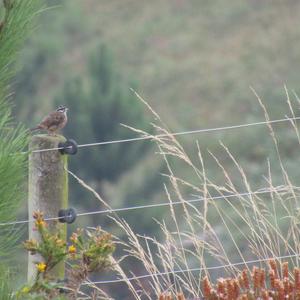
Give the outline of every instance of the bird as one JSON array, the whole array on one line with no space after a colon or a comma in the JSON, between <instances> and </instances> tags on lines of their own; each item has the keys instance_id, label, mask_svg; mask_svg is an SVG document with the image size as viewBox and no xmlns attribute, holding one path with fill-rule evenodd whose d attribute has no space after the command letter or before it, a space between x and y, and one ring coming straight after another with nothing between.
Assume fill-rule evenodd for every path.
<instances>
[{"instance_id":1,"label":"bird","mask_svg":"<svg viewBox=\"0 0 300 300\"><path fill-rule=\"evenodd\" d=\"M32 131L41 130L47 130L48 134L51 135L56 135L56 133L66 125L68 118L67 119L67 114L68 108L63 105L59 105L57 109L56 110L51 112L46 116L45 116L39 124L35 127L30 129L31 133Z\"/></svg>"}]
</instances>

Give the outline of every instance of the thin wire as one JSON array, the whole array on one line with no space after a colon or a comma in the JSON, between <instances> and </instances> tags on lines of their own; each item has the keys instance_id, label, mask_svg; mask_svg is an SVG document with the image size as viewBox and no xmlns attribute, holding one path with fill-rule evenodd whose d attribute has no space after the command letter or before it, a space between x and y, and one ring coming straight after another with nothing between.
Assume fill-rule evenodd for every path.
<instances>
[{"instance_id":1,"label":"thin wire","mask_svg":"<svg viewBox=\"0 0 300 300\"><path fill-rule=\"evenodd\" d=\"M121 208L101 210L82 213L78 213L77 216L83 216L101 214L106 214L116 212L130 211L134 210L151 208L182 204L184 203L188 204L203 201L206 199L213 200L218 200L226 198L238 197L249 196L257 194L264 194L273 192L277 192L286 191L286 188L281 188L277 189L266 189L258 191L252 192L247 192L235 194L223 195L206 198L202 197L194 199L179 201L159 203L146 205L134 206ZM29 223L36 221L33 219L29 219L27 220L23 220L11 222L4 223L0 223L0 226L13 225ZM57 220L61 219L58 217L44 218L45 221Z\"/></svg>"},{"instance_id":2,"label":"thin wire","mask_svg":"<svg viewBox=\"0 0 300 300\"><path fill-rule=\"evenodd\" d=\"M175 270L171 271L158 273L148 274L138 276L134 276L122 279L110 280L91 282L87 282L83 283L83 285L104 284L117 283L136 280L142 279L155 276L161 276L165 275L182 273L189 272L193 272L207 270L215 270L229 267L233 267L238 266L250 264L267 261L273 259L282 259L291 258L299 256L299 254L294 254L292 255L288 255L276 257L272 257L261 259L246 261L230 264L216 266L204 268L195 268L179 270Z\"/></svg>"},{"instance_id":3,"label":"thin wire","mask_svg":"<svg viewBox=\"0 0 300 300\"><path fill-rule=\"evenodd\" d=\"M37 220L34 219L27 219L29 220L24 220L16 221L12 222L0 223L0 226L10 225L14 225L23 224L34 222ZM50 218L45 218L44 221L45 221L57 220L62 219L66 217L48 217Z\"/></svg>"},{"instance_id":4,"label":"thin wire","mask_svg":"<svg viewBox=\"0 0 300 300\"><path fill-rule=\"evenodd\" d=\"M102 210L91 212L81 213L77 215L79 216L83 216L97 214L107 213L118 212L134 210L141 209L159 207L174 205L186 203L191 203L203 201L208 198L200 197L202 198L199 198L188 200L170 202L166 202L162 203L145 205L128 207L122 208ZM241 197L245 196L249 196L255 194L262 194L269 193L273 191L275 191L279 192L285 190L285 189L281 188L283 189L274 190L250 192L241 193L237 194L225 195L210 197L207 199L214 200L219 200L219 199L235 197L241 196Z\"/></svg>"},{"instance_id":5,"label":"thin wire","mask_svg":"<svg viewBox=\"0 0 300 300\"><path fill-rule=\"evenodd\" d=\"M221 127L202 129L179 132L167 134L162 134L151 136L145 136L133 138L107 141L91 143L77 145L78 148L89 147L103 145L132 142L137 141L145 140L149 140L154 138L158 138L172 136L177 136L191 134L210 132L225 130L242 128L247 127L267 124L271 124L278 123L295 120L300 120L300 117L294 117L288 118L280 119L250 123L235 125ZM57 148L53 148L34 150L30 152L37 153L57 150L64 149L63 147L55 147Z\"/></svg>"}]
</instances>

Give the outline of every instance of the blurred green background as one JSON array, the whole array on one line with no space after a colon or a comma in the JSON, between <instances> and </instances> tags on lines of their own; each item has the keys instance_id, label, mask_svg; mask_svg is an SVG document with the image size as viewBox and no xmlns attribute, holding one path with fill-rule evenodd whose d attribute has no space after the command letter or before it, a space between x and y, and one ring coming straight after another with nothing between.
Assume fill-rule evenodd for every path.
<instances>
[{"instance_id":1,"label":"blurred green background","mask_svg":"<svg viewBox=\"0 0 300 300\"><path fill-rule=\"evenodd\" d=\"M69 106L69 123L63 132L69 138L75 139L79 144L135 137L136 133L122 127L121 123L151 132L152 116L129 88L134 88L159 114L171 131L216 127L264 120L264 115L250 87L254 88L262 99L273 119L291 115L286 103L285 84L292 91L299 92L299 77L300 29L299 24L300 2L292 0L257 1L185 0L49 0L46 5L50 8L40 16L37 26L21 55L20 64L22 68L13 83L14 95L14 114L30 128L60 103ZM163 185L169 183L161 174L167 171L162 158L156 154L156 148L148 141L93 147L80 149L78 154L70 159L70 169L92 186L114 207L121 207L166 202L166 197ZM232 164L220 146L220 141L226 144L247 172L254 188L259 188L267 185L263 178L267 171L267 159L276 160L275 150L266 128L261 126L235 130L186 136L179 138L192 158L198 164L195 140L199 141L204 157L208 175L221 185L224 179L213 160L205 150L210 149L230 169ZM298 142L290 126L283 124L278 126L279 147L292 180L297 176L299 158L296 146ZM161 220L167 212L168 208L142 210L122 214L138 233L159 235L154 218ZM81 212L102 209L101 204L70 179L70 203ZM107 230L119 234L107 217L100 216L79 219L76 225L93 226L100 224ZM193 182L188 169L174 163L175 172L181 177ZM274 170L274 184L282 184L281 173L276 170L277 163ZM291 95L296 114L299 110L295 97ZM244 190L241 180L237 175L236 184ZM114 288L115 295L121 295L120 289ZM187 198L191 198L190 191L184 191Z\"/></svg>"}]
</instances>

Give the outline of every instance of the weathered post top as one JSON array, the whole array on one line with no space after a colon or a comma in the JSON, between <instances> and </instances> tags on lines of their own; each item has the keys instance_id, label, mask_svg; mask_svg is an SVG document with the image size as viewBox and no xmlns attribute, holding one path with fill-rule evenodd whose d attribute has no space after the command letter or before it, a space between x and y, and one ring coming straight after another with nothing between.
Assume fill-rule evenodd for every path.
<instances>
[{"instance_id":1,"label":"weathered post top","mask_svg":"<svg viewBox=\"0 0 300 300\"><path fill-rule=\"evenodd\" d=\"M57 150L50 150L52 151L36 152L31 152L29 156L29 175L28 198L28 214L31 219L33 212L38 210L44 213L44 218L57 217L60 209L67 208L68 202L68 177L66 169L67 169L67 155L63 155ZM36 135L31 138L29 147L29 151L55 148L57 148L60 142L64 142L67 140L62 136ZM41 259L38 256L29 254L28 265L28 280L30 280L36 273L35 263ZM64 266L62 265L52 271L59 279L64 277ZM29 238L38 239L37 232L33 231L34 223L29 223ZM55 223L51 221L47 223L51 227ZM65 236L66 234L66 226L65 228Z\"/></svg>"}]
</instances>

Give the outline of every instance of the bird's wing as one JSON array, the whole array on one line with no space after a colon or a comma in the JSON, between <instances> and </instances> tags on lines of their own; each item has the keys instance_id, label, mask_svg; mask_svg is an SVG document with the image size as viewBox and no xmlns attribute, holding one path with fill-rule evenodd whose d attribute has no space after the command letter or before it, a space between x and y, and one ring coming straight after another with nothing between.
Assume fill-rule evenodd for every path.
<instances>
[{"instance_id":1,"label":"bird's wing","mask_svg":"<svg viewBox=\"0 0 300 300\"><path fill-rule=\"evenodd\" d=\"M44 118L40 124L40 126L44 127L45 128L49 128L57 126L62 123L64 119L64 115L61 113L55 111L53 112L52 112L47 116Z\"/></svg>"}]
</instances>

